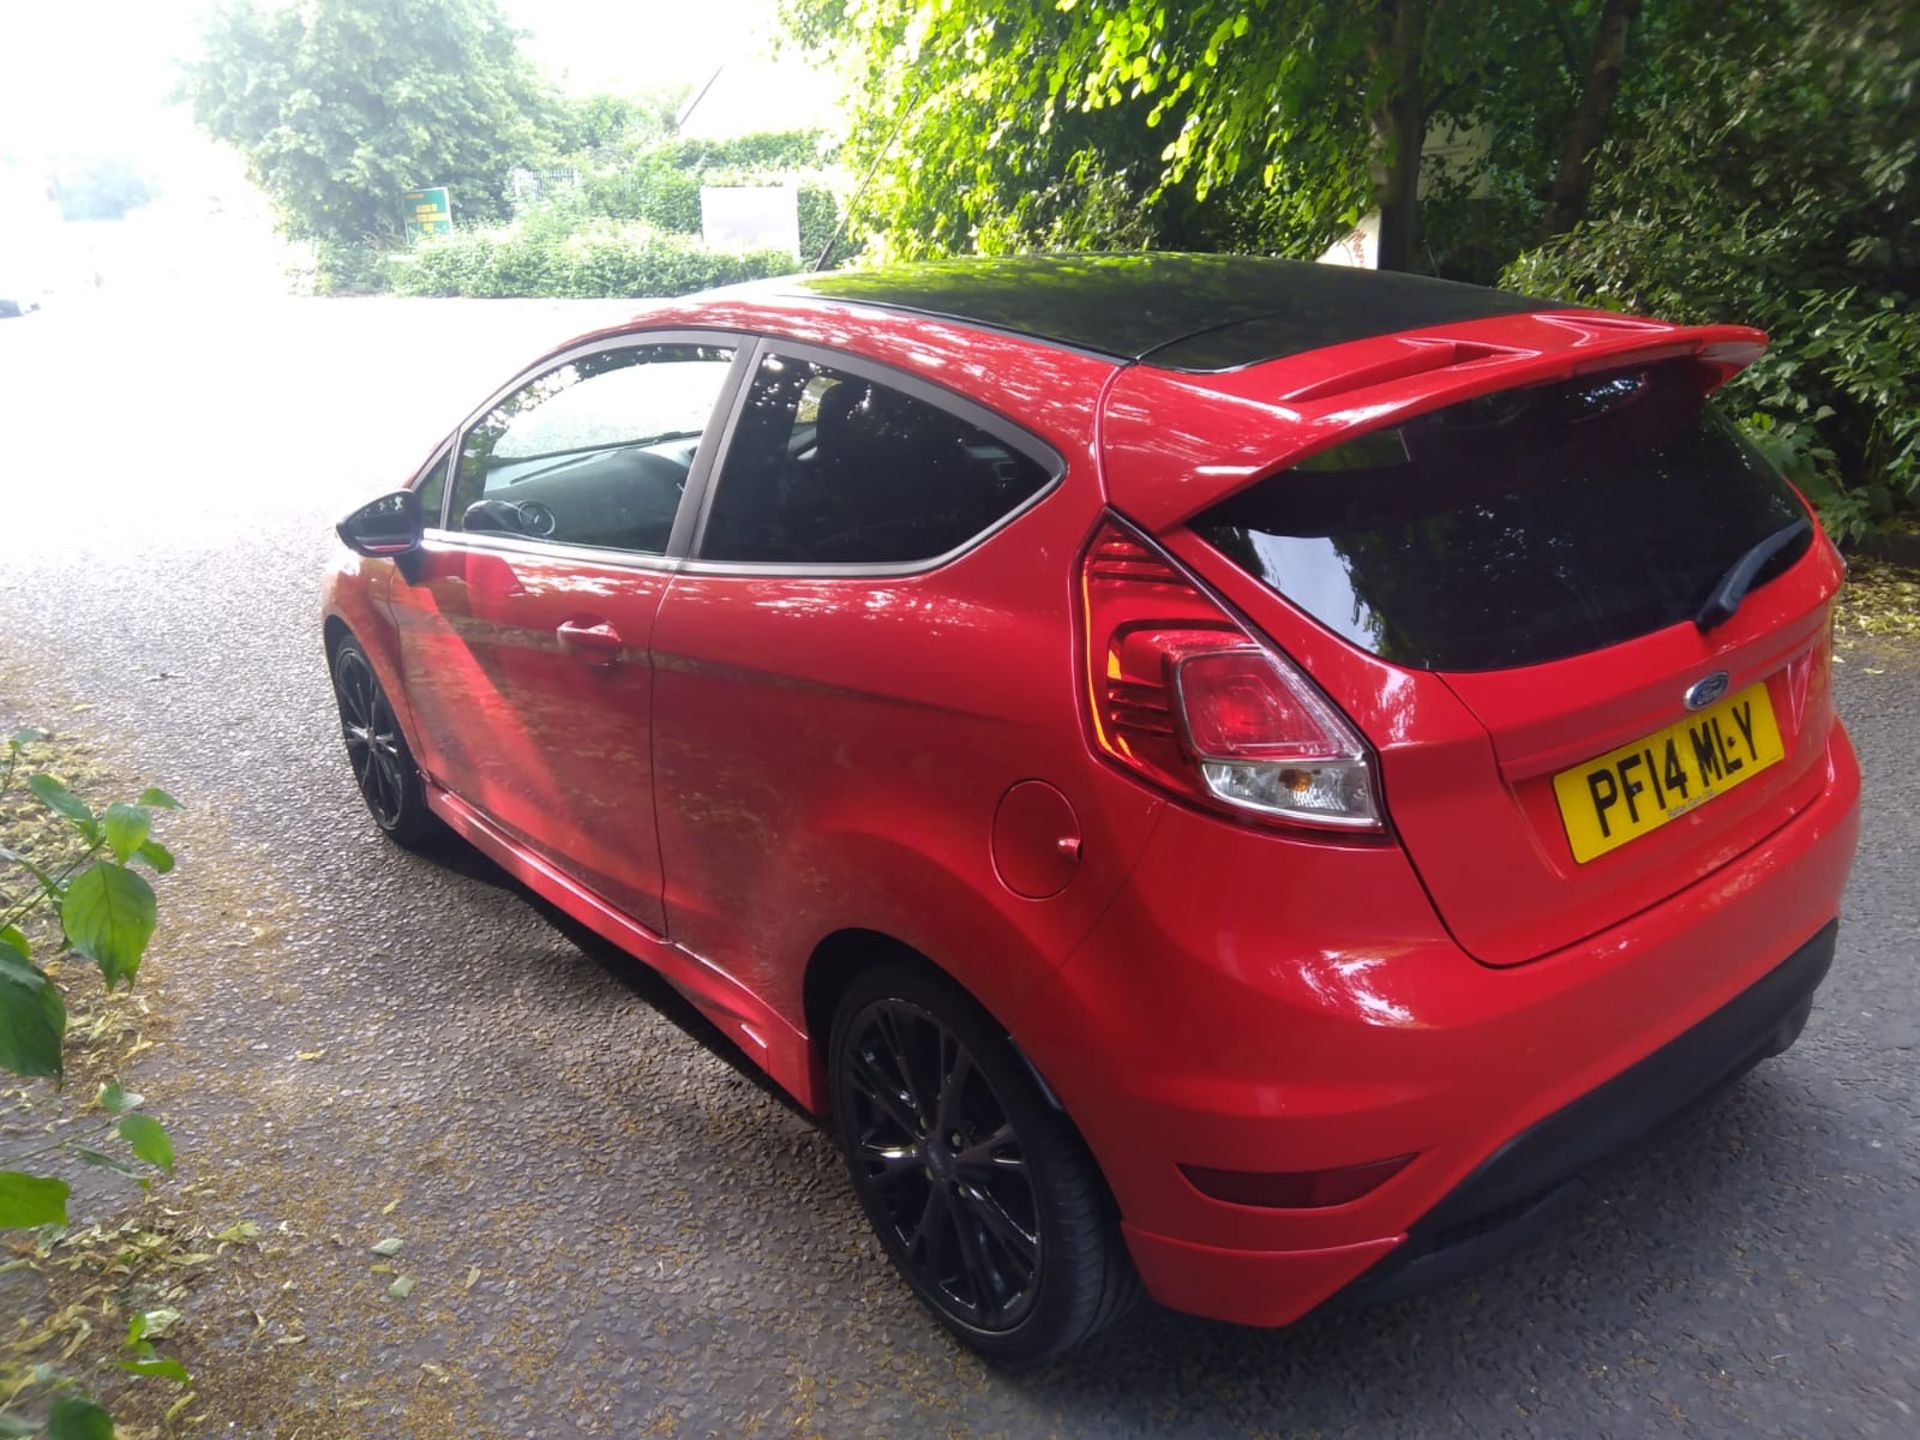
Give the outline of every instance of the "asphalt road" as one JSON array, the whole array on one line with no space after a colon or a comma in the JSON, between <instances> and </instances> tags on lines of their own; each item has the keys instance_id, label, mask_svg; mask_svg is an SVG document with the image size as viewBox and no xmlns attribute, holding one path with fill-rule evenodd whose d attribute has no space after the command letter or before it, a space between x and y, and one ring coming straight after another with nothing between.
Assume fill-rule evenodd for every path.
<instances>
[{"instance_id":1,"label":"asphalt road","mask_svg":"<svg viewBox=\"0 0 1920 1440\"><path fill-rule=\"evenodd\" d=\"M99 306L0 323L0 721L26 719L109 740L117 762L187 800L152 970L169 1033L135 1074L180 1137L183 1191L225 1219L254 1218L273 1243L203 1291L186 1323L224 1434L434 1436L832 1435L1079 1436L1911 1435L1920 1430L1916 933L1920 933L1920 643L1863 640L1844 652L1837 683L1868 773L1866 837L1847 903L1838 964L1801 1043L1653 1149L1604 1172L1594 1202L1536 1249L1481 1278L1420 1301L1258 1333L1149 1313L1083 1354L1033 1373L1002 1373L957 1350L916 1308L868 1238L825 1138L737 1068L686 1007L603 947L579 944L484 863L442 866L403 855L372 835L337 749L316 627L317 583L337 515L403 476L459 408L544 342L590 326L609 307L515 302L284 301L238 309ZM366 1247L397 1235L413 1295L393 1301Z\"/></svg>"}]
</instances>

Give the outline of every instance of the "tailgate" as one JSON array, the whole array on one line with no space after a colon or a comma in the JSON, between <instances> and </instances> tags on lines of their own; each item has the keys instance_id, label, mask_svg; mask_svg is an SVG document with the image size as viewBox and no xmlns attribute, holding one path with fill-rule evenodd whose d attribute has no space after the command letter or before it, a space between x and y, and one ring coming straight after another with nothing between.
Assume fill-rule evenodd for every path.
<instances>
[{"instance_id":1,"label":"tailgate","mask_svg":"<svg viewBox=\"0 0 1920 1440\"><path fill-rule=\"evenodd\" d=\"M1496 321L1508 341L1519 327L1566 326L1572 354L1454 339L1431 367L1357 363L1349 386L1327 352L1303 358L1321 369L1269 375L1260 419L1253 375L1231 377L1236 392L1196 401L1216 418L1211 455L1198 423L1129 432L1159 377L1144 377L1137 404L1116 384L1107 455L1114 500L1143 483L1148 461L1175 482L1132 493L1156 513L1167 543L1315 675L1375 745L1389 818L1455 938L1487 964L1519 964L1595 933L1689 885L1757 843L1820 793L1828 728L1829 614L1841 564L1790 489L1704 402L1705 391L1759 347L1750 332L1693 332L1576 317L1527 316ZM1707 602L1736 575L1730 614Z\"/></svg>"}]
</instances>

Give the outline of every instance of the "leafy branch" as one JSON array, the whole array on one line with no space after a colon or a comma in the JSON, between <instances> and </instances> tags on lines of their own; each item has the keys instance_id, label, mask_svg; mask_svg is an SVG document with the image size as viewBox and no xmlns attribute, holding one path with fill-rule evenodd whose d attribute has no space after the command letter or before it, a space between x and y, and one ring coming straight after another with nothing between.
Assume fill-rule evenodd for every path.
<instances>
[{"instance_id":1,"label":"leafy branch","mask_svg":"<svg viewBox=\"0 0 1920 1440\"><path fill-rule=\"evenodd\" d=\"M57 778L28 764L28 750L51 737L31 726L8 733L0 769L0 800L13 793L24 770L26 790L78 840L78 853L61 861L43 860L0 845L0 869L25 872L30 884L0 893L0 1069L28 1078L64 1079L68 1006L54 975L37 963L29 931L57 927L57 955L76 954L97 965L108 988L133 984L157 922L157 899L151 883L135 864L158 877L174 869L173 854L152 835L156 812L182 808L167 792L150 786L131 802L115 802L98 813ZM67 1225L71 1187L65 1179L18 1168L56 1154L151 1185L149 1170L172 1172L174 1143L162 1123L141 1111L142 1098L110 1080L95 1099L109 1117L104 1123L0 1160L0 1230ZM107 1412L51 1369L34 1375L55 1393L42 1421L30 1422L8 1410L0 1410L0 1439L44 1433L48 1440L112 1440L113 1421ZM128 1373L188 1382L180 1363L155 1352L151 1316L138 1315L130 1326L119 1363ZM118 1144L124 1155L99 1147Z\"/></svg>"}]
</instances>

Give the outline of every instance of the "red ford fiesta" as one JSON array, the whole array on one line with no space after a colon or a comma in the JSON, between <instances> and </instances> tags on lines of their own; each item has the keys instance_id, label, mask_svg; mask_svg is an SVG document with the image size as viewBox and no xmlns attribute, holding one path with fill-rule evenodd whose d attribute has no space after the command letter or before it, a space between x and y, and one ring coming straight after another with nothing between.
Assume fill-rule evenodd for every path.
<instances>
[{"instance_id":1,"label":"red ford fiesta","mask_svg":"<svg viewBox=\"0 0 1920 1440\"><path fill-rule=\"evenodd\" d=\"M1532 1232L1591 1164L1795 1040L1828 967L1857 825L1858 767L1829 701L1830 613L1842 565L1799 498L1708 405L1708 393L1762 351L1756 331L1666 324L1421 279L1237 257L1129 256L965 262L801 278L664 304L540 359L469 415L407 486L348 517L325 601L325 640L352 769L376 823L405 845L450 830L669 978L841 1140L856 1193L899 1271L942 1322L983 1351L1034 1357L1083 1341L1143 1289L1172 1308L1250 1324L1281 1325L1328 1301L1401 1295L1465 1271Z\"/></svg>"}]
</instances>

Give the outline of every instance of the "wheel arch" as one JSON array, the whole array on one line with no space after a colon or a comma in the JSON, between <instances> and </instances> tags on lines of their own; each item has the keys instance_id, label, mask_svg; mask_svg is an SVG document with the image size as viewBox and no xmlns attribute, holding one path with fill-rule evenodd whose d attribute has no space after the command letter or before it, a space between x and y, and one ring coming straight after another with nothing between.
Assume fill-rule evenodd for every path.
<instances>
[{"instance_id":1,"label":"wheel arch","mask_svg":"<svg viewBox=\"0 0 1920 1440\"><path fill-rule=\"evenodd\" d=\"M826 1059L834 1014L840 1000L860 975L882 964L901 963L928 970L958 989L1004 1033L1050 1105L1071 1121L1052 1086L1005 1021L963 978L917 947L881 931L851 926L823 937L811 953L803 977L803 1013L809 1051L809 1067L818 1101L814 1108L824 1114L827 1109Z\"/></svg>"},{"instance_id":2,"label":"wheel arch","mask_svg":"<svg viewBox=\"0 0 1920 1440\"><path fill-rule=\"evenodd\" d=\"M328 614L323 623L323 642L325 654L330 668L342 641L350 637L353 633L345 620L337 614Z\"/></svg>"},{"instance_id":3,"label":"wheel arch","mask_svg":"<svg viewBox=\"0 0 1920 1440\"><path fill-rule=\"evenodd\" d=\"M424 774L428 771L427 755L409 697L401 680L397 649L397 637L365 600L341 588L330 590L323 613L322 639L329 686L340 646L350 638L366 653L376 678L386 694L404 736Z\"/></svg>"}]
</instances>

